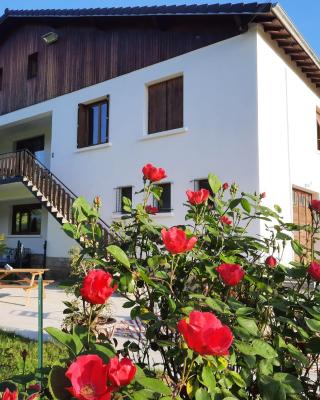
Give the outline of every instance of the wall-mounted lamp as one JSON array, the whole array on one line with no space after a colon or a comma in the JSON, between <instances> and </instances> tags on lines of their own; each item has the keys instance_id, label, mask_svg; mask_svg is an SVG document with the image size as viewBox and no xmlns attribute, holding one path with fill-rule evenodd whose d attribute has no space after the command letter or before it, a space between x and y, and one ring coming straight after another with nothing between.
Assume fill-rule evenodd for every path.
<instances>
[{"instance_id":1,"label":"wall-mounted lamp","mask_svg":"<svg viewBox=\"0 0 320 400\"><path fill-rule=\"evenodd\" d=\"M48 32L42 36L42 38L47 45L49 45L55 43L58 39L59 37L57 33L53 32Z\"/></svg>"}]
</instances>

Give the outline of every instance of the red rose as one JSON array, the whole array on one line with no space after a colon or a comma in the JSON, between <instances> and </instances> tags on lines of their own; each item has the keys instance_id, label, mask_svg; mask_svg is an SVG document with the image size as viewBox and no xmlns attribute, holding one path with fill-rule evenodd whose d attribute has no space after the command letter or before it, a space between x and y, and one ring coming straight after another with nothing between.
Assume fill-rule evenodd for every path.
<instances>
[{"instance_id":1,"label":"red rose","mask_svg":"<svg viewBox=\"0 0 320 400\"><path fill-rule=\"evenodd\" d=\"M142 170L144 177L144 179L149 180L152 182L156 182L161 180L167 177L166 172L165 170L161 168L157 168L151 164L149 163L144 166Z\"/></svg>"},{"instance_id":2,"label":"red rose","mask_svg":"<svg viewBox=\"0 0 320 400\"><path fill-rule=\"evenodd\" d=\"M157 207L154 207L150 205L148 205L145 207L145 211L149 214L155 215L159 211Z\"/></svg>"},{"instance_id":3,"label":"red rose","mask_svg":"<svg viewBox=\"0 0 320 400\"><path fill-rule=\"evenodd\" d=\"M276 258L271 255L272 256L268 256L265 261L265 264L270 267L273 268L277 265L277 262Z\"/></svg>"},{"instance_id":4,"label":"red rose","mask_svg":"<svg viewBox=\"0 0 320 400\"><path fill-rule=\"evenodd\" d=\"M107 387L106 383L107 381L107 365L105 365L100 357L96 355L81 355L70 366L65 375L71 381L72 387L67 388L73 397L80 400L111 400L111 389Z\"/></svg>"},{"instance_id":5,"label":"red rose","mask_svg":"<svg viewBox=\"0 0 320 400\"><path fill-rule=\"evenodd\" d=\"M260 194L260 198L262 199L266 197L266 192L264 192Z\"/></svg>"},{"instance_id":6,"label":"red rose","mask_svg":"<svg viewBox=\"0 0 320 400\"><path fill-rule=\"evenodd\" d=\"M12 392L7 388L3 394L2 396L2 400L17 400L18 398L18 391L14 391Z\"/></svg>"},{"instance_id":7,"label":"red rose","mask_svg":"<svg viewBox=\"0 0 320 400\"><path fill-rule=\"evenodd\" d=\"M198 205L204 203L208 200L210 194L209 190L205 189L201 189L198 191L193 191L189 190L186 192L188 199L189 203L193 205Z\"/></svg>"},{"instance_id":8,"label":"red rose","mask_svg":"<svg viewBox=\"0 0 320 400\"><path fill-rule=\"evenodd\" d=\"M231 225L232 223L232 221L225 215L220 217L220 222L223 224Z\"/></svg>"},{"instance_id":9,"label":"red rose","mask_svg":"<svg viewBox=\"0 0 320 400\"><path fill-rule=\"evenodd\" d=\"M313 199L310 203L310 209L314 211L319 212L320 210L320 200Z\"/></svg>"},{"instance_id":10,"label":"red rose","mask_svg":"<svg viewBox=\"0 0 320 400\"><path fill-rule=\"evenodd\" d=\"M238 284L243 278L245 274L244 270L242 269L240 265L236 264L222 264L216 268L216 270L220 276L220 277L225 284L229 286L234 286Z\"/></svg>"},{"instance_id":11,"label":"red rose","mask_svg":"<svg viewBox=\"0 0 320 400\"><path fill-rule=\"evenodd\" d=\"M229 187L229 185L226 181L222 186L222 188L224 191L228 189Z\"/></svg>"},{"instance_id":12,"label":"red rose","mask_svg":"<svg viewBox=\"0 0 320 400\"><path fill-rule=\"evenodd\" d=\"M118 357L112 357L107 365L107 379L111 386L112 390L116 390L120 387L129 385L134 378L136 373L137 369L130 359L124 357L120 362Z\"/></svg>"},{"instance_id":13,"label":"red rose","mask_svg":"<svg viewBox=\"0 0 320 400\"><path fill-rule=\"evenodd\" d=\"M92 304L104 304L118 287L116 285L112 287L112 283L113 279L110 274L100 269L90 271L86 277L84 278L81 290L81 296L88 302Z\"/></svg>"},{"instance_id":14,"label":"red rose","mask_svg":"<svg viewBox=\"0 0 320 400\"><path fill-rule=\"evenodd\" d=\"M318 262L313 261L308 268L307 271L312 278L317 281L320 282L320 264L316 263Z\"/></svg>"},{"instance_id":15,"label":"red rose","mask_svg":"<svg viewBox=\"0 0 320 400\"><path fill-rule=\"evenodd\" d=\"M161 232L162 239L166 248L170 253L175 254L183 253L192 250L192 249L197 241L197 237L192 237L188 240L186 234L183 230L173 227L167 231L164 227Z\"/></svg>"},{"instance_id":16,"label":"red rose","mask_svg":"<svg viewBox=\"0 0 320 400\"><path fill-rule=\"evenodd\" d=\"M221 324L221 322L214 314L207 312L192 311L189 316L189 322L184 319L178 322L178 330L183 336L189 348L202 355L206 355L221 356L229 354L229 349L233 341L233 336L229 327Z\"/></svg>"}]
</instances>

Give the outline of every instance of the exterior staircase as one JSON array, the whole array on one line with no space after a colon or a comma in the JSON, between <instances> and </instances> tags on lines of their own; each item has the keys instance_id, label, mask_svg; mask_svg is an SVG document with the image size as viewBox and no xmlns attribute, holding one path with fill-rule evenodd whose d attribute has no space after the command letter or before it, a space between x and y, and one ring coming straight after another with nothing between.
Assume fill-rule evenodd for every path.
<instances>
[{"instance_id":1,"label":"exterior staircase","mask_svg":"<svg viewBox=\"0 0 320 400\"><path fill-rule=\"evenodd\" d=\"M22 182L24 185L52 215L61 225L68 223L74 223L72 210L72 206L77 197L72 191L68 188L28 150L23 150L12 153L0 154L0 185L16 182ZM100 218L98 223L102 231L106 244L109 240L109 226Z\"/></svg>"}]
</instances>

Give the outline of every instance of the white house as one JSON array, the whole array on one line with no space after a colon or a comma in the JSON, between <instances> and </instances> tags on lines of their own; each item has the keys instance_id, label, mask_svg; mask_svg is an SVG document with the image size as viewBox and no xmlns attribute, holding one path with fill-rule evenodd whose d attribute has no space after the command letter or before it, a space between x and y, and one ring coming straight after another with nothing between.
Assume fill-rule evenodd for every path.
<instances>
[{"instance_id":1,"label":"white house","mask_svg":"<svg viewBox=\"0 0 320 400\"><path fill-rule=\"evenodd\" d=\"M73 194L82 195L90 200L97 194L103 198L102 218L107 224L121 215L121 196L131 196L134 204L140 199L134 192L141 187L141 167L149 162L166 169L168 177L164 182L165 200L156 219L170 226L183 222L186 189L202 187L209 172L215 172L224 182L236 181L244 191L267 192L266 205L281 204L287 221L303 222L307 217L306 209L310 198L320 193L320 117L317 111L320 106L320 63L280 6L271 3L253 4L145 7L75 10L7 10L0 20L0 233L6 234L8 247L15 247L19 241L32 252L32 263L41 263L43 244L47 242L47 265L58 274L66 270L68 249L76 244L64 234L59 223L69 218Z\"/></svg>"}]
</instances>

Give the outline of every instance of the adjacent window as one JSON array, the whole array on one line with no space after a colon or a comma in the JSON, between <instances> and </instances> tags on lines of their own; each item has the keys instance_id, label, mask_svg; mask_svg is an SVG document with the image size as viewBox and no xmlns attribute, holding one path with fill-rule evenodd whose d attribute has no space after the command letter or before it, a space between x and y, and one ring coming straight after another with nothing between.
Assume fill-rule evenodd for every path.
<instances>
[{"instance_id":1,"label":"adjacent window","mask_svg":"<svg viewBox=\"0 0 320 400\"><path fill-rule=\"evenodd\" d=\"M320 110L318 107L316 111L317 125L317 148L320 152Z\"/></svg>"},{"instance_id":2,"label":"adjacent window","mask_svg":"<svg viewBox=\"0 0 320 400\"><path fill-rule=\"evenodd\" d=\"M3 68L0 68L0 91L2 91L3 87Z\"/></svg>"},{"instance_id":3,"label":"adjacent window","mask_svg":"<svg viewBox=\"0 0 320 400\"><path fill-rule=\"evenodd\" d=\"M105 100L94 103L88 104L80 104L78 107L78 148L80 148L107 143L108 143L109 139L109 98L106 98Z\"/></svg>"},{"instance_id":4,"label":"adjacent window","mask_svg":"<svg viewBox=\"0 0 320 400\"><path fill-rule=\"evenodd\" d=\"M195 180L195 190L197 190L206 189L210 191L211 194L211 189L209 184L208 179L197 179L199 180Z\"/></svg>"},{"instance_id":5,"label":"adjacent window","mask_svg":"<svg viewBox=\"0 0 320 400\"><path fill-rule=\"evenodd\" d=\"M120 187L116 189L116 212L125 214L126 212L124 209L125 205L123 201L124 198L128 198L131 202L132 200L132 194L133 190L132 186L128 186L124 187Z\"/></svg>"},{"instance_id":6,"label":"adjacent window","mask_svg":"<svg viewBox=\"0 0 320 400\"><path fill-rule=\"evenodd\" d=\"M27 75L27 79L31 79L36 77L38 73L38 53L36 52L28 56L28 60Z\"/></svg>"},{"instance_id":7,"label":"adjacent window","mask_svg":"<svg viewBox=\"0 0 320 400\"><path fill-rule=\"evenodd\" d=\"M42 217L41 205L35 204L30 204L26 205L21 205L13 206L12 225L12 235L40 235L41 231L41 215Z\"/></svg>"},{"instance_id":8,"label":"adjacent window","mask_svg":"<svg viewBox=\"0 0 320 400\"><path fill-rule=\"evenodd\" d=\"M162 188L162 192L160 201L154 198L153 201L153 205L158 208L158 211L163 213L166 212L170 212L172 211L171 198L171 184L169 183L166 183L162 184L156 185L161 188Z\"/></svg>"},{"instance_id":9,"label":"adjacent window","mask_svg":"<svg viewBox=\"0 0 320 400\"><path fill-rule=\"evenodd\" d=\"M155 84L148 86L148 134L175 129L183 127L183 77L181 76L176 78L171 79Z\"/></svg>"}]
</instances>

